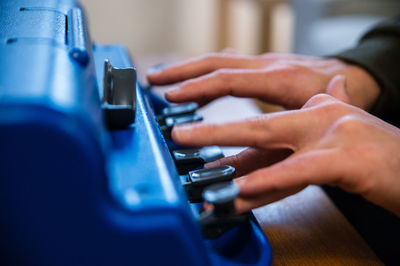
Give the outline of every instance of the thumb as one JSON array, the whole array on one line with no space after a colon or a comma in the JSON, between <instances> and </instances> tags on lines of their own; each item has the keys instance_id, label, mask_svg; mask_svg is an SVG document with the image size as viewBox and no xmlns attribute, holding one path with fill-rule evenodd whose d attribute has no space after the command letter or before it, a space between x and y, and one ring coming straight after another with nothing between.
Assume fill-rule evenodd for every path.
<instances>
[{"instance_id":1,"label":"thumb","mask_svg":"<svg viewBox=\"0 0 400 266\"><path fill-rule=\"evenodd\" d=\"M350 99L347 93L346 86L346 77L342 75L335 75L329 83L327 89L327 94L341 101L346 103L350 103Z\"/></svg>"}]
</instances>

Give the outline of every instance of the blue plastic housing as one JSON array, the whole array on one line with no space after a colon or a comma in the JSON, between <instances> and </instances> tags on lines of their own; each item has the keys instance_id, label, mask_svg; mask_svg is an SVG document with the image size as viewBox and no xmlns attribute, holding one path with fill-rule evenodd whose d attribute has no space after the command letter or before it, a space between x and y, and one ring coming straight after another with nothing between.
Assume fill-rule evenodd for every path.
<instances>
[{"instance_id":1,"label":"blue plastic housing","mask_svg":"<svg viewBox=\"0 0 400 266\"><path fill-rule=\"evenodd\" d=\"M117 45L104 46L100 45L92 46L83 12L77 2L70 0L56 1L12 0L0 2L0 253L0 265L229 265L268 265L271 261L271 251L267 240L254 218L232 230L215 240L203 240L198 223L196 207L188 203L168 147L160 132L154 113L164 104L137 84L137 106L135 123L128 129L109 131L105 128L100 103L101 98L104 60L108 58L114 67L133 67L125 48Z\"/></svg>"}]
</instances>

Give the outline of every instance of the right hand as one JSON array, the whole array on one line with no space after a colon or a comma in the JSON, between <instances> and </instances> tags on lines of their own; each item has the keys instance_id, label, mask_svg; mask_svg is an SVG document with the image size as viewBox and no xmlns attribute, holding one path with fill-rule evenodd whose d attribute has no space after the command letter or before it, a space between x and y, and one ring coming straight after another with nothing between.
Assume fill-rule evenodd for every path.
<instances>
[{"instance_id":1,"label":"right hand","mask_svg":"<svg viewBox=\"0 0 400 266\"><path fill-rule=\"evenodd\" d=\"M235 179L240 188L239 198L234 202L239 213L273 202L295 193L310 185L326 185L337 186L348 192L360 194L366 199L391 211L400 217L400 129L395 127L360 109L348 104L348 97L343 76L334 77L327 89L328 94L320 94L313 97L299 110L278 112L238 121L219 124L198 123L175 126L172 132L172 137L175 142L184 146L197 147L213 145L227 146L252 147L236 156L226 157L216 162L210 163L208 167L224 164L228 164L238 169L239 178ZM270 160L271 155L275 162Z\"/></svg>"},{"instance_id":2,"label":"right hand","mask_svg":"<svg viewBox=\"0 0 400 266\"><path fill-rule=\"evenodd\" d=\"M193 101L203 105L219 97L230 95L241 97L250 97L257 98L266 102L280 105L288 109L299 109L313 96L320 93L325 93L329 82L334 76L340 74L345 76L347 81L347 90L351 104L366 110L370 108L377 98L379 93L379 87L372 76L360 67L343 62L339 60L289 54L273 54L269 53L256 56L247 56L230 53L216 53L206 55L168 66L161 70L149 73L147 77L150 83L156 85L163 85L183 82L176 88L166 93L167 100L174 102L184 102Z\"/></svg>"}]
</instances>

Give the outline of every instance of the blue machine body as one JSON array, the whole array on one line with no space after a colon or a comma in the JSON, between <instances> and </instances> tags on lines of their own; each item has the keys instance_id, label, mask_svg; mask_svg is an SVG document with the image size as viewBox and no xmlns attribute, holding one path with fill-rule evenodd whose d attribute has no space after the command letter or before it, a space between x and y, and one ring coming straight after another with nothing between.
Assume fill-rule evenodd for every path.
<instances>
[{"instance_id":1,"label":"blue machine body","mask_svg":"<svg viewBox=\"0 0 400 266\"><path fill-rule=\"evenodd\" d=\"M254 218L214 240L204 240L197 221L198 213L196 207L188 202L173 160L155 118L157 111L167 103L160 100L155 101L155 96L137 84L136 89L137 101L135 122L127 129L107 131L104 123L101 105L104 60L108 58L115 67L133 67L128 54L123 46L113 45L93 45L90 39L83 10L74 0L55 1L51 0L1 0L0 6L0 265L225 265L268 265L271 261L271 253L268 241Z\"/></svg>"}]
</instances>

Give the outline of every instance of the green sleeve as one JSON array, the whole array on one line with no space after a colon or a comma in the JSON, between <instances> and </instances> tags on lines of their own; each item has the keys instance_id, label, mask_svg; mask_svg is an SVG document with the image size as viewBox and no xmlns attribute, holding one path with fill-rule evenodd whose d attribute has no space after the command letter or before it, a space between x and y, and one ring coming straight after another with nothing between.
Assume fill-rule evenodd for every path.
<instances>
[{"instance_id":1,"label":"green sleeve","mask_svg":"<svg viewBox=\"0 0 400 266\"><path fill-rule=\"evenodd\" d=\"M379 97L370 111L373 114L399 127L400 125L400 16L387 20L377 25L364 35L357 46L351 49L342 52L332 56L347 62L358 65L368 71L376 80L380 86L381 90Z\"/></svg>"}]
</instances>

